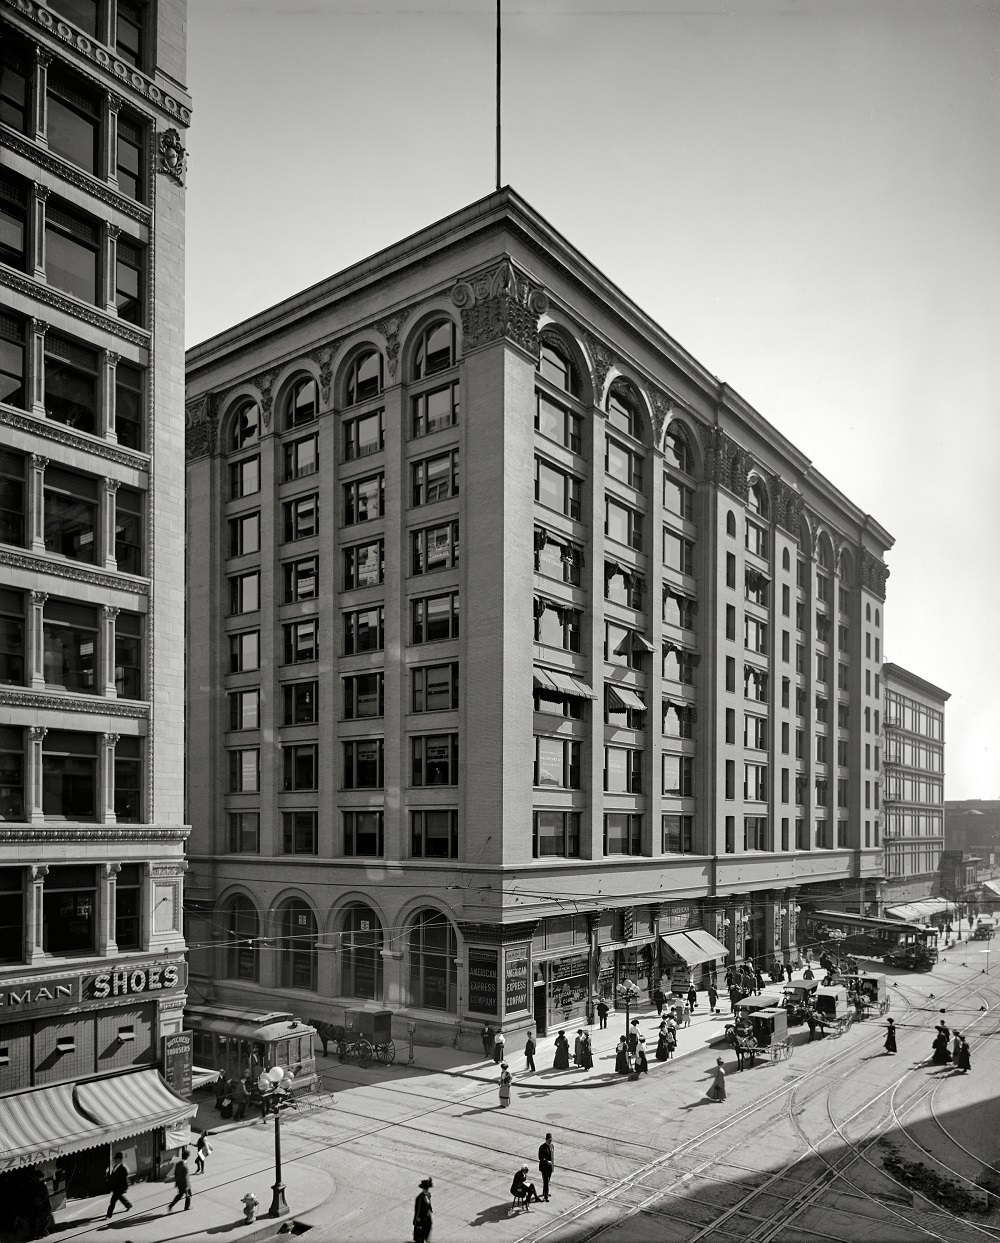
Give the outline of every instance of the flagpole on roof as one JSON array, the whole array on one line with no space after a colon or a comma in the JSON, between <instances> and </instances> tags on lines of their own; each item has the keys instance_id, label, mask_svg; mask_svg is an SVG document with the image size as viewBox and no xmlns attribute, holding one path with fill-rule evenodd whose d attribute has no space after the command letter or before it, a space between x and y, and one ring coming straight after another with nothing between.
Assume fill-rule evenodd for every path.
<instances>
[{"instance_id":1,"label":"flagpole on roof","mask_svg":"<svg viewBox=\"0 0 1000 1243\"><path fill-rule=\"evenodd\" d=\"M496 9L496 190L501 189L501 178L501 0L497 0Z\"/></svg>"}]
</instances>

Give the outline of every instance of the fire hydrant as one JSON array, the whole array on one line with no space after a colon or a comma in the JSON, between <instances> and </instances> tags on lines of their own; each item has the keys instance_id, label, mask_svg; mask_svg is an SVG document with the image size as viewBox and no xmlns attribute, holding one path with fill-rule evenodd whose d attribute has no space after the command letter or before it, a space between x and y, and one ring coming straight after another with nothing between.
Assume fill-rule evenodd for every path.
<instances>
[{"instance_id":1,"label":"fire hydrant","mask_svg":"<svg viewBox=\"0 0 1000 1243\"><path fill-rule=\"evenodd\" d=\"M259 1199L252 1193L247 1193L242 1199L244 1215L244 1224L251 1224L256 1221L257 1213L259 1206Z\"/></svg>"}]
</instances>

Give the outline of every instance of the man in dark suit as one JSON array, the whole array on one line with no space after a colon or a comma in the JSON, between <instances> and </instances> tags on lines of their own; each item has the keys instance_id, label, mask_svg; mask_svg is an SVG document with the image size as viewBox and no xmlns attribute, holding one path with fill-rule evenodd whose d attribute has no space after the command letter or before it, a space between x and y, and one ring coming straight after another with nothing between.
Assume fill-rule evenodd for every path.
<instances>
[{"instance_id":1,"label":"man in dark suit","mask_svg":"<svg viewBox=\"0 0 1000 1243\"><path fill-rule=\"evenodd\" d=\"M550 1179L554 1170L554 1145L551 1133L547 1133L544 1141L540 1146L538 1152L538 1167L542 1175L543 1185L543 1199L548 1202Z\"/></svg>"},{"instance_id":2,"label":"man in dark suit","mask_svg":"<svg viewBox=\"0 0 1000 1243\"><path fill-rule=\"evenodd\" d=\"M111 1217L117 1201L121 1201L126 1211L130 1210L132 1206L126 1195L129 1185L129 1175L121 1152L115 1152L113 1160L113 1165L108 1177L108 1186L111 1193L111 1198L106 1214L107 1219Z\"/></svg>"}]
</instances>

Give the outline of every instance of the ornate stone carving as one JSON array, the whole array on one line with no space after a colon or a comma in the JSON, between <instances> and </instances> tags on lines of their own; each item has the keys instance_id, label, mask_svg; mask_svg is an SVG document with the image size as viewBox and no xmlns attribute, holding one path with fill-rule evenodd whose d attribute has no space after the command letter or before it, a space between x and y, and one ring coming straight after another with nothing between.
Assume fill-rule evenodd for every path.
<instances>
[{"instance_id":1,"label":"ornate stone carving","mask_svg":"<svg viewBox=\"0 0 1000 1243\"><path fill-rule=\"evenodd\" d=\"M256 375L251 381L259 390L261 397L261 410L264 430L268 430L270 426L273 404L273 386L276 373L276 369L272 369Z\"/></svg>"},{"instance_id":2,"label":"ornate stone carving","mask_svg":"<svg viewBox=\"0 0 1000 1243\"><path fill-rule=\"evenodd\" d=\"M31 742L42 742L49 731L46 727L34 725L29 727L29 737Z\"/></svg>"},{"instance_id":3,"label":"ornate stone carving","mask_svg":"<svg viewBox=\"0 0 1000 1243\"><path fill-rule=\"evenodd\" d=\"M675 408L674 402L668 395L658 388L650 387L650 393L653 415L654 445L658 447L662 445L664 433Z\"/></svg>"},{"instance_id":4,"label":"ornate stone carving","mask_svg":"<svg viewBox=\"0 0 1000 1243\"><path fill-rule=\"evenodd\" d=\"M121 862L107 862L103 865L105 878L109 880L114 879L120 874L122 866Z\"/></svg>"},{"instance_id":5,"label":"ornate stone carving","mask_svg":"<svg viewBox=\"0 0 1000 1243\"><path fill-rule=\"evenodd\" d=\"M31 434L34 438L41 438L87 452L91 456L95 456L136 470L148 470L148 455L110 445L93 437L89 438L42 418L34 418L0 408L0 426L6 425Z\"/></svg>"},{"instance_id":6,"label":"ornate stone carving","mask_svg":"<svg viewBox=\"0 0 1000 1243\"><path fill-rule=\"evenodd\" d=\"M339 342L332 342L309 353L308 357L319 366L319 381L321 400L323 407L329 407L333 373L333 359Z\"/></svg>"},{"instance_id":7,"label":"ornate stone carving","mask_svg":"<svg viewBox=\"0 0 1000 1243\"><path fill-rule=\"evenodd\" d=\"M49 874L49 864L32 864L31 871L32 880L42 880Z\"/></svg>"},{"instance_id":8,"label":"ornate stone carving","mask_svg":"<svg viewBox=\"0 0 1000 1243\"><path fill-rule=\"evenodd\" d=\"M43 608L49 597L49 593L47 592L34 590L31 593L31 601L33 605Z\"/></svg>"},{"instance_id":9,"label":"ornate stone carving","mask_svg":"<svg viewBox=\"0 0 1000 1243\"><path fill-rule=\"evenodd\" d=\"M158 135L158 170L169 177L179 185L183 186L186 169L186 162L187 154L182 144L181 137L176 128L169 128Z\"/></svg>"},{"instance_id":10,"label":"ornate stone carving","mask_svg":"<svg viewBox=\"0 0 1000 1243\"><path fill-rule=\"evenodd\" d=\"M119 829L109 825L96 824L77 828L55 828L50 826L25 824L14 825L4 823L0 829L0 843L13 843L23 846L27 843L41 842L46 843L129 843L134 842L183 843L188 835L188 830L182 827L174 828L144 828L132 825Z\"/></svg>"},{"instance_id":11,"label":"ornate stone carving","mask_svg":"<svg viewBox=\"0 0 1000 1243\"><path fill-rule=\"evenodd\" d=\"M33 182L33 192L35 197L43 202L47 200L49 196L51 188L43 183Z\"/></svg>"},{"instance_id":12,"label":"ornate stone carving","mask_svg":"<svg viewBox=\"0 0 1000 1243\"><path fill-rule=\"evenodd\" d=\"M128 216L149 226L152 214L150 209L115 191L99 180L77 169L51 152L38 148L13 132L3 131L0 135L0 145L31 161L36 166L85 191L91 196L112 207L118 212Z\"/></svg>"},{"instance_id":13,"label":"ornate stone carving","mask_svg":"<svg viewBox=\"0 0 1000 1243\"><path fill-rule=\"evenodd\" d=\"M886 583L890 573L889 569L881 560L867 549L862 547L859 551L861 578L863 587L884 601L886 596Z\"/></svg>"},{"instance_id":14,"label":"ornate stone carving","mask_svg":"<svg viewBox=\"0 0 1000 1243\"><path fill-rule=\"evenodd\" d=\"M204 456L214 454L216 446L217 423L218 419L217 404L211 395L205 394L191 401L185 406L185 442L186 460L191 461Z\"/></svg>"},{"instance_id":15,"label":"ornate stone carving","mask_svg":"<svg viewBox=\"0 0 1000 1243\"><path fill-rule=\"evenodd\" d=\"M386 339L386 360L390 381L395 381L400 347L399 336L401 329L413 311L414 307L407 307L390 316L376 322L374 326Z\"/></svg>"},{"instance_id":16,"label":"ornate stone carving","mask_svg":"<svg viewBox=\"0 0 1000 1243\"><path fill-rule=\"evenodd\" d=\"M592 361L593 373L593 398L595 406L602 407L604 389L608 373L615 361L615 357L609 349L595 337L587 331L585 338Z\"/></svg>"},{"instance_id":17,"label":"ornate stone carving","mask_svg":"<svg viewBox=\"0 0 1000 1243\"><path fill-rule=\"evenodd\" d=\"M116 114L120 112L123 102L122 98L114 92L106 91L106 100L110 111Z\"/></svg>"},{"instance_id":18,"label":"ornate stone carving","mask_svg":"<svg viewBox=\"0 0 1000 1243\"><path fill-rule=\"evenodd\" d=\"M104 224L105 233L108 238L116 241L120 237L121 231L120 227L112 223L105 221Z\"/></svg>"},{"instance_id":19,"label":"ornate stone carving","mask_svg":"<svg viewBox=\"0 0 1000 1243\"><path fill-rule=\"evenodd\" d=\"M797 539L800 532L800 520L804 504L803 499L796 490L782 479L777 478L774 492L775 523L786 532Z\"/></svg>"},{"instance_id":20,"label":"ornate stone carving","mask_svg":"<svg viewBox=\"0 0 1000 1243\"><path fill-rule=\"evenodd\" d=\"M149 705L90 695L75 697L53 693L41 693L19 688L3 687L0 691L0 705L42 711L60 711L141 720L149 718Z\"/></svg>"},{"instance_id":21,"label":"ornate stone carving","mask_svg":"<svg viewBox=\"0 0 1000 1243\"><path fill-rule=\"evenodd\" d=\"M754 468L753 458L747 451L716 425L702 429L702 435L706 458L707 473L714 482L732 492L744 502L748 499L750 471Z\"/></svg>"},{"instance_id":22,"label":"ornate stone carving","mask_svg":"<svg viewBox=\"0 0 1000 1243\"><path fill-rule=\"evenodd\" d=\"M8 287L21 295L59 310L76 320L82 321L138 346L148 348L151 340L151 334L147 331L137 329L119 320L117 316L108 315L93 308L83 306L76 300L65 296L48 286L8 269L1 269L0 274L0 285Z\"/></svg>"},{"instance_id":23,"label":"ornate stone carving","mask_svg":"<svg viewBox=\"0 0 1000 1243\"><path fill-rule=\"evenodd\" d=\"M6 0L6 4L17 11L21 17L27 18L50 33L55 34L86 58L116 79L128 85L185 126L191 123L191 111L186 105L168 94L141 72L114 57L108 50L62 19L58 19L46 5L35 0ZM48 64L52 55L48 50L36 45L35 56L42 64Z\"/></svg>"},{"instance_id":24,"label":"ornate stone carving","mask_svg":"<svg viewBox=\"0 0 1000 1243\"><path fill-rule=\"evenodd\" d=\"M13 552L6 549L0 549L0 566L8 566L36 573L46 574L57 573L60 578L144 596L149 594L149 582L123 574L115 574L91 570L84 566L74 563L67 563L63 558L57 561L41 556L37 556L24 551Z\"/></svg>"},{"instance_id":25,"label":"ornate stone carving","mask_svg":"<svg viewBox=\"0 0 1000 1243\"><path fill-rule=\"evenodd\" d=\"M505 256L499 266L456 284L452 290L452 302L460 310L463 330L463 344L466 353L500 340L507 340L537 360L539 349L538 319L548 307L548 300L543 290L515 268L509 256Z\"/></svg>"},{"instance_id":26,"label":"ornate stone carving","mask_svg":"<svg viewBox=\"0 0 1000 1243\"><path fill-rule=\"evenodd\" d=\"M160 864L154 864L150 865L149 872L152 877L159 877L176 878L182 876L188 869L188 864L185 860L180 860L175 862Z\"/></svg>"}]
</instances>

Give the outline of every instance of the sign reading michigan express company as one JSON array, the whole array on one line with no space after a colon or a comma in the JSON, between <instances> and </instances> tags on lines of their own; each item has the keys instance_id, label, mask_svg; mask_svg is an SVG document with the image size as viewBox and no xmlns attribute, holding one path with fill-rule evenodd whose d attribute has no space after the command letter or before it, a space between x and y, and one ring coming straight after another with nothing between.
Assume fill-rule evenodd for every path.
<instances>
[{"instance_id":1,"label":"sign reading michigan express company","mask_svg":"<svg viewBox=\"0 0 1000 1243\"><path fill-rule=\"evenodd\" d=\"M470 948L468 952L469 1008L473 1012L491 1015L497 1015L498 987L498 967L497 950Z\"/></svg>"},{"instance_id":2,"label":"sign reading michigan express company","mask_svg":"<svg viewBox=\"0 0 1000 1243\"><path fill-rule=\"evenodd\" d=\"M505 948L505 1014L522 1012L529 1009L529 968L527 947Z\"/></svg>"}]
</instances>

